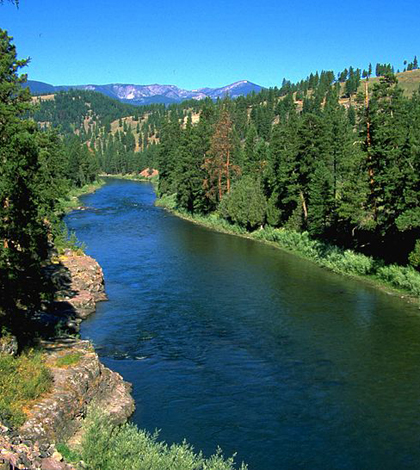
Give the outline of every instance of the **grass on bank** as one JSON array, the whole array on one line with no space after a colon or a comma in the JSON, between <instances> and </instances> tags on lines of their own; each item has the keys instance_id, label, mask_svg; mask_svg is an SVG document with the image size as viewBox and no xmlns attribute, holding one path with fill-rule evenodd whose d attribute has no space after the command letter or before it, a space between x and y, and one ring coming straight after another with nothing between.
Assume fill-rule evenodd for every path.
<instances>
[{"instance_id":1,"label":"grass on bank","mask_svg":"<svg viewBox=\"0 0 420 470\"><path fill-rule=\"evenodd\" d=\"M19 426L23 424L26 419L26 415L25 411L29 408L33 401L49 390L52 384L52 379L48 370L43 361L42 354L32 350L23 353L17 357L5 354L0 354L0 421L4 420L13 426Z\"/></svg>"},{"instance_id":2,"label":"grass on bank","mask_svg":"<svg viewBox=\"0 0 420 470\"><path fill-rule=\"evenodd\" d=\"M236 468L234 458L224 458L220 450L208 458L204 458L201 452L197 454L192 447L186 443L169 445L157 440L157 434L151 434L130 423L119 426L112 425L107 418L102 415L96 410L91 410L84 426L84 432L78 453L80 457L90 470L117 470L121 469L130 470L232 470ZM247 466L242 463L239 470L246 470ZM64 445L61 449L68 452ZM78 454L72 454L74 458Z\"/></svg>"},{"instance_id":3,"label":"grass on bank","mask_svg":"<svg viewBox=\"0 0 420 470\"><path fill-rule=\"evenodd\" d=\"M64 199L61 200L61 209L63 213L67 213L81 206L81 203L79 199L80 196L92 193L104 185L105 185L105 181L100 178L92 183L79 188L72 188Z\"/></svg>"},{"instance_id":4,"label":"grass on bank","mask_svg":"<svg viewBox=\"0 0 420 470\"><path fill-rule=\"evenodd\" d=\"M268 226L249 233L245 228L230 223L215 213L207 216L190 214L176 209L176 195L162 197L156 201L156 205L166 208L178 216L190 221L221 232L243 236L256 240L263 241L301 257L312 261L319 265L337 273L369 280L391 289L420 298L420 273L410 266L402 266L394 264L386 265L384 261L361 254L348 249L343 249L312 238L307 232L301 233L284 229L278 229Z\"/></svg>"},{"instance_id":5,"label":"grass on bank","mask_svg":"<svg viewBox=\"0 0 420 470\"><path fill-rule=\"evenodd\" d=\"M76 235L74 231L69 233L68 228L65 222L61 221L58 227L54 237L54 246L57 251L58 255L62 255L68 249L77 254L77 255L81 255L85 253L86 249L86 244L78 240Z\"/></svg>"}]
</instances>

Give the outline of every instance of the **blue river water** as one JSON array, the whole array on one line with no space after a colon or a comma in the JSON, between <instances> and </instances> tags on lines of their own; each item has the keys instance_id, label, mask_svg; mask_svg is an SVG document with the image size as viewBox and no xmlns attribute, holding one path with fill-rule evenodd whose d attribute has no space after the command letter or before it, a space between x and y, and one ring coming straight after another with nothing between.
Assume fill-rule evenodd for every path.
<instances>
[{"instance_id":1,"label":"blue river water","mask_svg":"<svg viewBox=\"0 0 420 470\"><path fill-rule=\"evenodd\" d=\"M66 218L67 224L87 246L87 250L103 267L109 301L98 304L97 312L82 324L82 336L93 341L104 363L132 383L137 408L132 421L149 431L160 430L160 439L170 443L185 439L208 456L220 445L226 457L236 452L236 462L244 461L254 470L299 469L420 469L420 309L362 283L336 275L275 248L250 240L214 232L175 217L154 205L155 195L150 184L111 179L99 191L83 198L88 210L71 212Z\"/></svg>"}]
</instances>

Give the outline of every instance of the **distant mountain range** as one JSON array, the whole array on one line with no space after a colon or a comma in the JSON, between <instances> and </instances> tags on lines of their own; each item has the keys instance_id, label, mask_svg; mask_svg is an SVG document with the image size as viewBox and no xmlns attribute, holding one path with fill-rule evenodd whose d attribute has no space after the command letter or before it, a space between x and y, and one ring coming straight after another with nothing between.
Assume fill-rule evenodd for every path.
<instances>
[{"instance_id":1,"label":"distant mountain range","mask_svg":"<svg viewBox=\"0 0 420 470\"><path fill-rule=\"evenodd\" d=\"M28 80L25 86L30 88L32 94L38 94L55 93L61 91L67 91L71 89L92 90L118 100L122 102L137 105L145 105L155 103L162 103L166 104L177 103L190 99L201 100L209 97L214 100L218 98L222 98L228 95L232 98L240 96L244 96L253 92L257 93L264 88L246 80L239 81L229 85L219 88L202 88L194 90L185 90L173 85L161 85L157 84L149 85L118 84L100 85L55 86L43 82Z\"/></svg>"}]
</instances>

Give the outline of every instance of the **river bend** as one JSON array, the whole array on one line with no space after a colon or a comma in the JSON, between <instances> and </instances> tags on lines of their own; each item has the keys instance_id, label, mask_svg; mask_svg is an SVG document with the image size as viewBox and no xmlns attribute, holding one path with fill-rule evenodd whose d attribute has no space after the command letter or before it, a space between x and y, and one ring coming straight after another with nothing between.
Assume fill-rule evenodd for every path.
<instances>
[{"instance_id":1,"label":"river bend","mask_svg":"<svg viewBox=\"0 0 420 470\"><path fill-rule=\"evenodd\" d=\"M154 206L155 195L150 184L111 179L99 191L83 198L88 210L71 212L66 218L67 224L87 246L87 250L103 267L109 301L99 304L96 314L82 324L82 336L93 340L104 363L133 384L137 409L132 420L150 431L161 428L160 437L168 442L179 442L185 439L208 455L220 445L227 456L237 451L237 460L246 462L255 470L298 469L420 469L420 318L418 309L366 285L329 272L310 263L258 242L214 232L175 217Z\"/></svg>"}]
</instances>

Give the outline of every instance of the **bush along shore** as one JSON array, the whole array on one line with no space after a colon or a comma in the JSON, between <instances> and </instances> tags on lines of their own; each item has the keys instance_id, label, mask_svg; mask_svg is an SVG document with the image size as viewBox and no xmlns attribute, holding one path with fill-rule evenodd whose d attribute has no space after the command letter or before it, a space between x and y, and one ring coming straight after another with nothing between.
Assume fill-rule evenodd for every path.
<instances>
[{"instance_id":1,"label":"bush along shore","mask_svg":"<svg viewBox=\"0 0 420 470\"><path fill-rule=\"evenodd\" d=\"M267 243L271 245L313 262L336 273L357 278L364 281L414 302L420 302L420 273L410 266L402 266L395 264L387 264L382 260L361 254L349 249L345 249L311 238L307 232L298 232L290 230L272 227L267 225L251 232L239 225L230 223L216 212L208 215L192 214L178 208L176 203L177 197L173 195L164 195L156 200L156 205L164 208L179 217L219 232L240 236Z\"/></svg>"},{"instance_id":2,"label":"bush along shore","mask_svg":"<svg viewBox=\"0 0 420 470\"><path fill-rule=\"evenodd\" d=\"M67 193L65 197L60 200L60 210L62 214L64 214L76 209L80 209L85 208L78 197L89 194L94 192L105 184L105 181L101 178L97 178L94 182L86 184L81 187L74 187Z\"/></svg>"}]
</instances>

